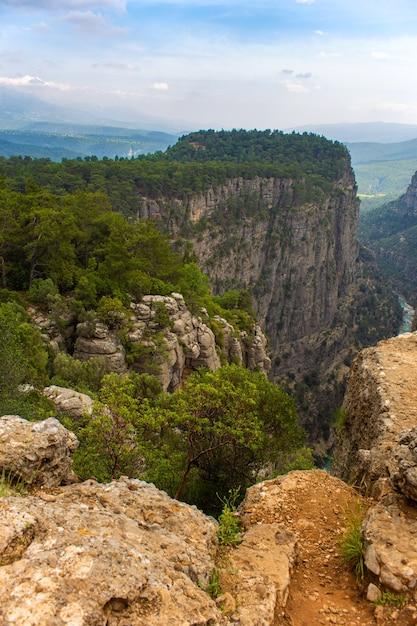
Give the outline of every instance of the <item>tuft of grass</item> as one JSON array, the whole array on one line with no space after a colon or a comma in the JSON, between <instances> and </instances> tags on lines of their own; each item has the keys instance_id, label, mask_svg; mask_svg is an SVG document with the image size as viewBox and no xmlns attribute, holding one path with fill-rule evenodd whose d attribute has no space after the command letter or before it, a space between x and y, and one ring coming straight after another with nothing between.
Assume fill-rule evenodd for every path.
<instances>
[{"instance_id":1,"label":"tuft of grass","mask_svg":"<svg viewBox=\"0 0 417 626\"><path fill-rule=\"evenodd\" d=\"M220 570L215 567L211 573L210 580L206 587L205 586L205 591L209 594L212 599L215 599L220 596L223 592L220 582Z\"/></svg>"},{"instance_id":2,"label":"tuft of grass","mask_svg":"<svg viewBox=\"0 0 417 626\"><path fill-rule=\"evenodd\" d=\"M241 533L242 529L239 514L236 503L239 498L239 488L233 490L229 490L229 496L220 499L223 504L223 508L218 520L219 526L217 533L220 545L235 547L240 544L242 540Z\"/></svg>"},{"instance_id":3,"label":"tuft of grass","mask_svg":"<svg viewBox=\"0 0 417 626\"><path fill-rule=\"evenodd\" d=\"M405 607L408 601L408 597L405 595L400 595L390 590L386 590L381 593L381 595L377 597L373 603L376 605L386 605L395 607L401 609Z\"/></svg>"},{"instance_id":4,"label":"tuft of grass","mask_svg":"<svg viewBox=\"0 0 417 626\"><path fill-rule=\"evenodd\" d=\"M340 551L342 558L346 564L354 569L357 581L362 581L364 578L364 541L361 532L361 528L364 517L364 512L362 506L357 502L355 507L349 511L346 517L346 530L340 541Z\"/></svg>"},{"instance_id":5,"label":"tuft of grass","mask_svg":"<svg viewBox=\"0 0 417 626\"><path fill-rule=\"evenodd\" d=\"M0 497L23 496L26 490L26 486L20 478L16 478L10 471L6 472L5 468L3 467L0 474Z\"/></svg>"}]
</instances>

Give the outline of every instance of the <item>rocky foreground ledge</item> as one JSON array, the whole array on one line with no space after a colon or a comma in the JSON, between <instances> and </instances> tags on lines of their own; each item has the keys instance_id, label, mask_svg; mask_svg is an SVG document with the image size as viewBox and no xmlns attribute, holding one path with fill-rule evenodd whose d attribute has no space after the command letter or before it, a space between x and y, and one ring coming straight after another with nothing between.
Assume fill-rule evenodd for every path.
<instances>
[{"instance_id":1,"label":"rocky foreground ledge","mask_svg":"<svg viewBox=\"0 0 417 626\"><path fill-rule=\"evenodd\" d=\"M344 404L346 415L335 452L334 469L345 481L318 470L295 472L251 487L240 509L245 531L241 545L219 563L216 521L191 506L173 500L150 484L126 478L103 485L93 480L72 484L71 458L77 440L54 419L32 424L14 415L0 418L0 466L33 483L33 491L24 497L0 497L0 626L222 626L237 624L244 626L384 624L417 625L417 479L417 333L410 333L363 351L353 365ZM366 515L362 527L365 549L366 581L405 595L409 604L400 611L374 606L364 597L337 552L344 529L347 507L362 501ZM213 600L206 590L218 566L222 569L223 594ZM367 498L363 498L347 482L354 482Z\"/></svg>"},{"instance_id":2,"label":"rocky foreground ledge","mask_svg":"<svg viewBox=\"0 0 417 626\"><path fill-rule=\"evenodd\" d=\"M414 591L417 587L417 352L417 333L407 333L378 344L361 352L352 367L343 406L347 418L340 431L333 461L333 472L344 480L355 485L364 493L372 497L374 502L363 525L366 550L365 564L381 583L397 592Z\"/></svg>"}]
</instances>

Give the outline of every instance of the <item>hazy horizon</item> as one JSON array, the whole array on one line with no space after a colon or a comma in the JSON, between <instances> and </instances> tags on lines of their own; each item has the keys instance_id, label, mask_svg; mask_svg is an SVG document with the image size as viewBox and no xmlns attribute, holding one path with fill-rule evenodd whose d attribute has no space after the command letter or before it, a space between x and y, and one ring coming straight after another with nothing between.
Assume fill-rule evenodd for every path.
<instances>
[{"instance_id":1,"label":"hazy horizon","mask_svg":"<svg viewBox=\"0 0 417 626\"><path fill-rule=\"evenodd\" d=\"M417 87L410 71L417 60L417 13L411 0L386 1L296 0L258 0L255 6L246 0L59 0L0 0L0 84L59 105L82 109L126 121L145 116L170 120L185 128L286 128L333 123L382 122L417 124Z\"/></svg>"}]
</instances>

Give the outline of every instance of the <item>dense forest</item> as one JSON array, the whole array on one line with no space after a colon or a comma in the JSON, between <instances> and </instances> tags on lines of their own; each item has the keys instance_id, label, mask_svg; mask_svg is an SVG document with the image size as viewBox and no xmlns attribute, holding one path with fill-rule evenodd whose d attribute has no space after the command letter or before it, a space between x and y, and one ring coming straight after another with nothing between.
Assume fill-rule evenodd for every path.
<instances>
[{"instance_id":1,"label":"dense forest","mask_svg":"<svg viewBox=\"0 0 417 626\"><path fill-rule=\"evenodd\" d=\"M182 137L177 144L166 151L130 159L124 158L112 160L107 158L100 160L95 156L72 160L64 158L60 164L46 159L32 159L28 157L0 157L0 176L4 178L10 190L23 193L33 184L50 193L63 196L80 190L92 192L100 191L106 194L113 210L129 215L137 215L142 197L186 199L189 195L203 193L213 186L224 184L228 179L240 177L248 178L269 177L303 179L309 188L329 189L329 181L337 180L348 157L346 149L341 145L313 135L284 134L278 131L239 131L225 132L206 131Z\"/></svg>"}]
</instances>

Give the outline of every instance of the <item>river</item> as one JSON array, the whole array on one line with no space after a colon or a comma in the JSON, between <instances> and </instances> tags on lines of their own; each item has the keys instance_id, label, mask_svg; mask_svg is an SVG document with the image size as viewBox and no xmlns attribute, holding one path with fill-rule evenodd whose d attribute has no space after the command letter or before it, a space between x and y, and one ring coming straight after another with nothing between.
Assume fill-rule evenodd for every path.
<instances>
[{"instance_id":1,"label":"river","mask_svg":"<svg viewBox=\"0 0 417 626\"><path fill-rule=\"evenodd\" d=\"M403 321L398 334L402 334L410 331L413 318L414 314L414 308L409 305L400 295L399 300L401 306L403 310Z\"/></svg>"}]
</instances>

